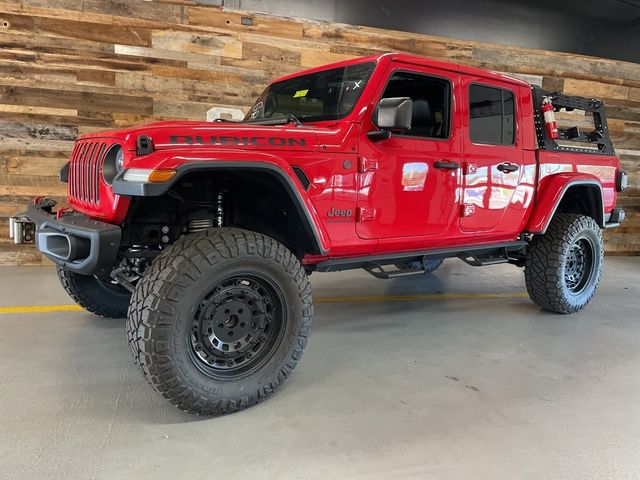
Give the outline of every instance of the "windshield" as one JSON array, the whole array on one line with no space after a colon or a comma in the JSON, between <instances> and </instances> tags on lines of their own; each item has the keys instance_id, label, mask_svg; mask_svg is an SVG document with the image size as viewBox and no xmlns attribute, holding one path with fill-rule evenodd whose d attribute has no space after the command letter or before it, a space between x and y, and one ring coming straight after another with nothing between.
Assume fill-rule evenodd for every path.
<instances>
[{"instance_id":1,"label":"windshield","mask_svg":"<svg viewBox=\"0 0 640 480\"><path fill-rule=\"evenodd\" d=\"M334 120L344 117L352 111L369 79L375 67L375 62L352 65L318 72L289 79L270 85L260 97L243 120L247 122L268 119L286 118L292 115L299 121L311 121Z\"/></svg>"}]
</instances>

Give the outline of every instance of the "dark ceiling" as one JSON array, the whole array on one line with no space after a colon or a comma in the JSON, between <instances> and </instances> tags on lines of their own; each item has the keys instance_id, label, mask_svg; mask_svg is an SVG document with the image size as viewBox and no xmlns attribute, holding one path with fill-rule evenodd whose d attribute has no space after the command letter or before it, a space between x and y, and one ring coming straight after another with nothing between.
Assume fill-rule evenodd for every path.
<instances>
[{"instance_id":1,"label":"dark ceiling","mask_svg":"<svg viewBox=\"0 0 640 480\"><path fill-rule=\"evenodd\" d=\"M215 0L206 3L222 3L226 6L302 18L330 21L451 37L596 56L640 63L640 0L540 0L536 1L518 0L334 0Z\"/></svg>"}]
</instances>

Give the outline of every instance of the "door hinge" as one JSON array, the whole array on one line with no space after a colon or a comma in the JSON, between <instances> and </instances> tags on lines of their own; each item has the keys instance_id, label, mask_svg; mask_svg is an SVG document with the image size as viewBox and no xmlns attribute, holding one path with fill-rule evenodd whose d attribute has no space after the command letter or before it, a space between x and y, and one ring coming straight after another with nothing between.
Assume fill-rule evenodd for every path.
<instances>
[{"instance_id":1,"label":"door hinge","mask_svg":"<svg viewBox=\"0 0 640 480\"><path fill-rule=\"evenodd\" d=\"M369 159L364 157L360 157L358 161L358 173L364 173L368 171L373 171L377 170L378 166L378 161L375 159Z\"/></svg>"},{"instance_id":2,"label":"door hinge","mask_svg":"<svg viewBox=\"0 0 640 480\"><path fill-rule=\"evenodd\" d=\"M469 163L465 163L464 168L464 173L465 175L469 175L476 174L477 172L477 164Z\"/></svg>"},{"instance_id":3,"label":"door hinge","mask_svg":"<svg viewBox=\"0 0 640 480\"><path fill-rule=\"evenodd\" d=\"M358 210L358 222L360 222L371 221L375 219L377 209L373 208L369 208L361 207Z\"/></svg>"},{"instance_id":4,"label":"door hinge","mask_svg":"<svg viewBox=\"0 0 640 480\"><path fill-rule=\"evenodd\" d=\"M471 216L476 213L475 212L475 205L473 204L464 204L462 210L462 215L463 217L467 217Z\"/></svg>"}]
</instances>

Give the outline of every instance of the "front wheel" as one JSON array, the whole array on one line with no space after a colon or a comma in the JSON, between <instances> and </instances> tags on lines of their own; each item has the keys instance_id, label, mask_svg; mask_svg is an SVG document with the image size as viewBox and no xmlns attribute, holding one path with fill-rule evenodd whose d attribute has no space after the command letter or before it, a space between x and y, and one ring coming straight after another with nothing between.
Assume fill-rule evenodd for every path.
<instances>
[{"instance_id":1,"label":"front wheel","mask_svg":"<svg viewBox=\"0 0 640 480\"><path fill-rule=\"evenodd\" d=\"M599 283L603 266L604 252L602 235L599 225L590 217L573 214L557 214L544 235L535 237L527 248L525 268L525 279L528 292L532 301L543 309L565 314L576 312L586 306L594 295Z\"/></svg>"},{"instance_id":2,"label":"front wheel","mask_svg":"<svg viewBox=\"0 0 640 480\"><path fill-rule=\"evenodd\" d=\"M311 328L313 310L310 284L302 266L296 257L281 244L266 236L245 230L225 228L209 230L183 237L157 257L138 283L130 305L127 327L129 343L137 363L152 387L179 409L198 415L221 415L250 407L271 395L288 377L302 356Z\"/></svg>"}]
</instances>

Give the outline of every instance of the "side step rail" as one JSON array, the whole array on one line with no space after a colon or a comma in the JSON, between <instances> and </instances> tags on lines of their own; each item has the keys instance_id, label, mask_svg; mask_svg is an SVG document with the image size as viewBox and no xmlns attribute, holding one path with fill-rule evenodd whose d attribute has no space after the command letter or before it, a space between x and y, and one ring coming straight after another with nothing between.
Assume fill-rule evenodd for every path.
<instances>
[{"instance_id":1,"label":"side step rail","mask_svg":"<svg viewBox=\"0 0 640 480\"><path fill-rule=\"evenodd\" d=\"M385 279L395 277L424 273L423 268L415 268L399 269L395 266L385 271L384 266L395 265L415 261L457 257L473 265L483 265L506 262L513 263L517 265L521 264L521 253L528 243L523 240L502 243L452 247L420 251L402 252L394 254L379 254L357 257L349 257L326 260L313 266L313 270L320 272L330 272L361 268L378 278Z\"/></svg>"},{"instance_id":2,"label":"side step rail","mask_svg":"<svg viewBox=\"0 0 640 480\"><path fill-rule=\"evenodd\" d=\"M385 270L383 266L379 265L371 265L363 269L375 277L381 279L387 279L400 277L414 275L424 275L426 270L422 267L416 268L407 268L401 269Z\"/></svg>"}]
</instances>

